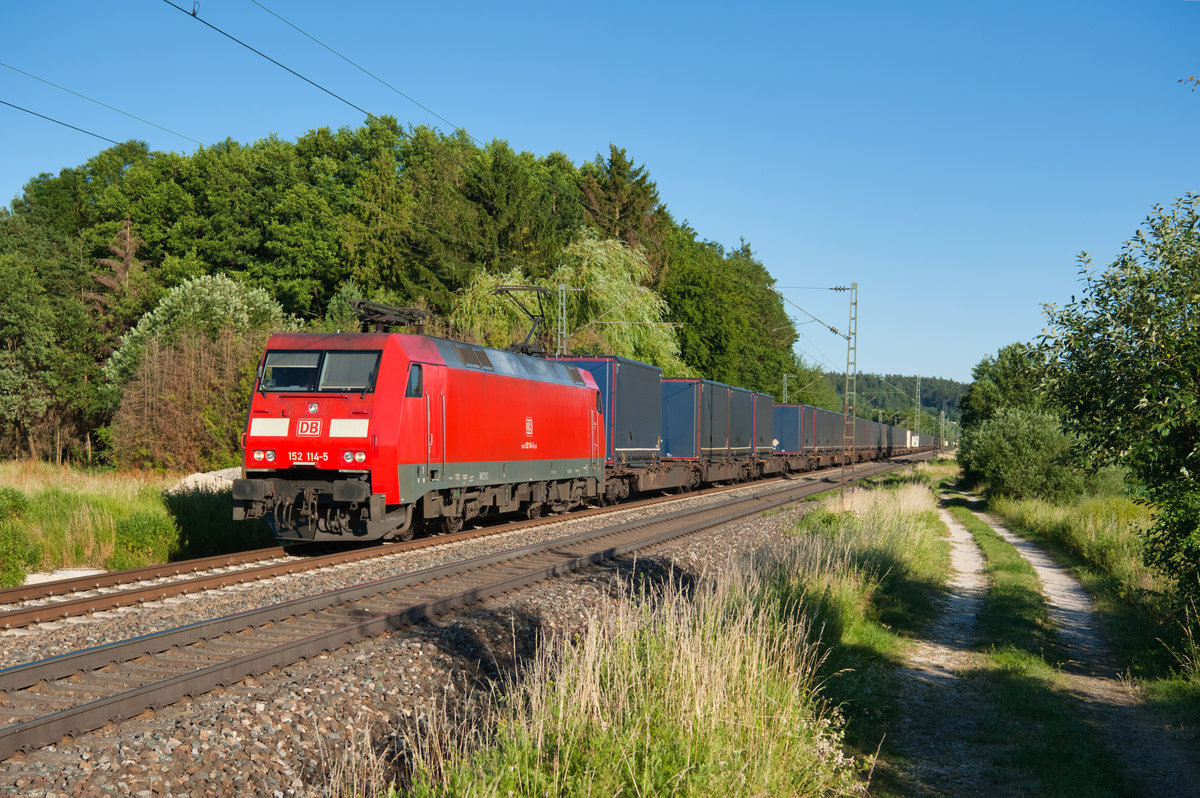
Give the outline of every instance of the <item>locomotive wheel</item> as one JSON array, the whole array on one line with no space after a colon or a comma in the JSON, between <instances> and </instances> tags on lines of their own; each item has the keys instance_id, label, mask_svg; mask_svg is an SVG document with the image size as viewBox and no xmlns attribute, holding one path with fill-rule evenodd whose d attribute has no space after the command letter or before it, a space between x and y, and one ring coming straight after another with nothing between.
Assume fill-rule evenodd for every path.
<instances>
[{"instance_id":1,"label":"locomotive wheel","mask_svg":"<svg viewBox=\"0 0 1200 798\"><path fill-rule=\"evenodd\" d=\"M441 531L446 534L452 534L461 531L464 522L462 517L458 516L441 516Z\"/></svg>"},{"instance_id":2,"label":"locomotive wheel","mask_svg":"<svg viewBox=\"0 0 1200 798\"><path fill-rule=\"evenodd\" d=\"M383 539L389 542L406 542L413 539L415 532L415 524L411 523L406 528L394 530L386 535Z\"/></svg>"}]
</instances>

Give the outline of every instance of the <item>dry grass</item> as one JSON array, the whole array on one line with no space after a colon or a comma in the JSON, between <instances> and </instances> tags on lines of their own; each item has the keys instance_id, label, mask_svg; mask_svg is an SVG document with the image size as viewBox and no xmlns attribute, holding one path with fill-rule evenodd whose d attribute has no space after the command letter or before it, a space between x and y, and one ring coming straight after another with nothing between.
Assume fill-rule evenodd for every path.
<instances>
[{"instance_id":1,"label":"dry grass","mask_svg":"<svg viewBox=\"0 0 1200 798\"><path fill-rule=\"evenodd\" d=\"M880 529L893 528L904 518L936 509L936 502L928 488L919 484L911 483L889 490L855 488L846 492L844 496L833 496L827 504L827 509L835 513L851 512L860 518L870 517L873 526Z\"/></svg>"},{"instance_id":2,"label":"dry grass","mask_svg":"<svg viewBox=\"0 0 1200 798\"><path fill-rule=\"evenodd\" d=\"M146 489L163 490L178 482L178 477L145 471L127 471L81 470L39 461L25 460L0 461L0 484L11 486L31 495L53 488L73 493L101 494L115 498L133 500Z\"/></svg>"},{"instance_id":3,"label":"dry grass","mask_svg":"<svg viewBox=\"0 0 1200 798\"><path fill-rule=\"evenodd\" d=\"M158 474L84 470L25 460L0 462L0 484L9 502L17 501L0 523L0 584L20 584L28 572L82 566L118 569L164 560L179 535L162 499L162 490L178 480Z\"/></svg>"}]
</instances>

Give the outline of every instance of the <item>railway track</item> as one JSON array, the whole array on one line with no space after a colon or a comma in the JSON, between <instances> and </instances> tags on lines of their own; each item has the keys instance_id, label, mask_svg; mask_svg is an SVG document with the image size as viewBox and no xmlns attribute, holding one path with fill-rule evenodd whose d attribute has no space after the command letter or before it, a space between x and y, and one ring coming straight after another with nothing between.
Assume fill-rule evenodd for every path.
<instances>
[{"instance_id":1,"label":"railway track","mask_svg":"<svg viewBox=\"0 0 1200 798\"><path fill-rule=\"evenodd\" d=\"M811 478L767 484L753 494L716 505L674 511L644 519L620 522L592 531L303 598L0 670L0 758L30 750L245 678L396 629L547 579L829 490L829 480ZM859 466L859 477L872 476L897 467L896 463Z\"/></svg>"},{"instance_id":2,"label":"railway track","mask_svg":"<svg viewBox=\"0 0 1200 798\"><path fill-rule=\"evenodd\" d=\"M509 523L500 528L493 525L399 543L365 547L323 554L292 556L281 546L197 559L0 590L0 629L12 629L140 604L148 602L385 556L558 522L563 516L550 517ZM624 503L618 506L575 511L569 517L578 518L629 510L675 500L678 496L664 496ZM795 478L821 480L829 473L837 473L835 468L799 475ZM727 491L731 487L715 487L692 492L687 495L698 496Z\"/></svg>"}]
</instances>

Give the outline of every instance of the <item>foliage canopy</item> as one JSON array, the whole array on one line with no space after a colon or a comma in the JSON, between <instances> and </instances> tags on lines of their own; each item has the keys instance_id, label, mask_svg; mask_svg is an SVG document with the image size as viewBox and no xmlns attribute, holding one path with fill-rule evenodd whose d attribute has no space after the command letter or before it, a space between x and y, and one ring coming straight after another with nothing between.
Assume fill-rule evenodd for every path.
<instances>
[{"instance_id":1,"label":"foliage canopy","mask_svg":"<svg viewBox=\"0 0 1200 798\"><path fill-rule=\"evenodd\" d=\"M1111 462L1129 467L1131 475L1143 483L1161 511L1147 552L1151 560L1189 590L1200 592L1200 492L1194 479L1200 456L1200 196L1188 195L1167 210L1158 205L1108 268L1096 274L1085 254L1082 258L1083 295L1064 307L1046 306L1050 327L1041 344L1048 370L1047 387L1055 403L1063 408L1065 422L1086 445L1081 452L1095 464Z\"/></svg>"},{"instance_id":2,"label":"foliage canopy","mask_svg":"<svg viewBox=\"0 0 1200 798\"><path fill-rule=\"evenodd\" d=\"M215 326L269 326L296 317L318 329L346 328L346 299L355 296L391 304L424 306L435 314L439 331L451 317L481 340L506 345L528 322L480 299L480 288L499 282L583 288L571 296L567 322L573 348L648 358L674 373L694 374L781 395L783 376L805 372L792 348L797 336L765 267L745 242L728 251L671 216L647 167L616 145L579 166L557 151L541 157L497 140L478 146L463 130L448 134L382 117L354 129L317 129L290 143L273 136L248 144L225 140L188 154L154 152L136 140L106 149L81 165L31 179L9 211L0 211L0 250L13 301L0 307L0 319L23 317L6 341L6 369L0 391L0 452L89 459L99 431L109 428L152 340L161 354L181 344L175 330L199 331L212 342ZM192 343L191 353L200 359L239 349ZM494 318L463 321L487 308ZM234 307L234 285L247 305Z\"/></svg>"}]
</instances>

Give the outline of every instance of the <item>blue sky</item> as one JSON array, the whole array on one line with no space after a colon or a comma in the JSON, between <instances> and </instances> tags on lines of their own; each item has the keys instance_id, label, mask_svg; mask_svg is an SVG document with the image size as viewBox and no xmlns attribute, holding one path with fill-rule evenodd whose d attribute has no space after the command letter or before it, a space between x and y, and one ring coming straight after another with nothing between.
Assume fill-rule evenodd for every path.
<instances>
[{"instance_id":1,"label":"blue sky","mask_svg":"<svg viewBox=\"0 0 1200 798\"><path fill-rule=\"evenodd\" d=\"M797 321L808 320L797 305L844 331L848 313L846 295L808 288L859 283L858 370L967 379L975 362L1006 344L1035 337L1042 330L1041 302L1066 302L1077 289L1076 254L1085 249L1107 264L1154 206L1200 188L1200 97L1176 81L1200 72L1200 0L1049 2L709 2L425 3L260 0L264 5L363 65L480 141L499 138L540 155L558 149L580 163L616 144L649 169L674 217L689 222L702 237L731 247L746 239L777 280ZM359 126L364 115L307 85L159 0L79 1L0 4L0 61L203 142L297 136L315 127ZM451 127L337 59L248 0L201 0L198 15L375 114L391 114L404 123ZM16 197L29 177L82 163L108 144L0 105L0 202ZM192 152L197 145L0 67L0 98L113 139L142 138L155 149ZM841 370L846 344L817 324L803 324L797 350L810 364Z\"/></svg>"}]
</instances>

